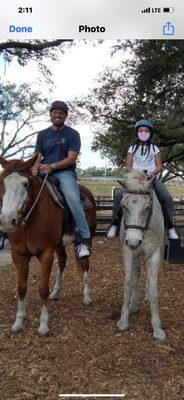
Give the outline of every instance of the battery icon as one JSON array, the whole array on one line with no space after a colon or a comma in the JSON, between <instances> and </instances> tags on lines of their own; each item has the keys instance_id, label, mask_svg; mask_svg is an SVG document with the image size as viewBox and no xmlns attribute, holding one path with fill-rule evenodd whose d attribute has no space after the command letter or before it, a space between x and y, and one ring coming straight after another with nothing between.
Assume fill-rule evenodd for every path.
<instances>
[{"instance_id":1,"label":"battery icon","mask_svg":"<svg viewBox=\"0 0 184 400\"><path fill-rule=\"evenodd\" d=\"M168 13L173 13L174 12L174 8L172 7L165 7L164 9L163 7L163 12Z\"/></svg>"}]
</instances>

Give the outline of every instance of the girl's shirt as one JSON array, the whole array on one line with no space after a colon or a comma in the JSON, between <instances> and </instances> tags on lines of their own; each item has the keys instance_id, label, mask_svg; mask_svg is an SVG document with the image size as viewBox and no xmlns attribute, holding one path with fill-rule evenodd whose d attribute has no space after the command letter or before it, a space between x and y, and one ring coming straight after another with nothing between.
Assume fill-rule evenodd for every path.
<instances>
[{"instance_id":1,"label":"girl's shirt","mask_svg":"<svg viewBox=\"0 0 184 400\"><path fill-rule=\"evenodd\" d=\"M142 150L142 145L138 147L137 151L134 153L133 153L134 149L135 151L136 145L130 146L127 152L133 154L133 161L132 169L144 171L142 170L148 170L146 171L151 172L156 168L155 157L160 151L159 148L155 145L151 144L149 154L148 151L148 146L144 145L143 146L143 154L141 154ZM147 152L146 150L147 148Z\"/></svg>"}]
</instances>

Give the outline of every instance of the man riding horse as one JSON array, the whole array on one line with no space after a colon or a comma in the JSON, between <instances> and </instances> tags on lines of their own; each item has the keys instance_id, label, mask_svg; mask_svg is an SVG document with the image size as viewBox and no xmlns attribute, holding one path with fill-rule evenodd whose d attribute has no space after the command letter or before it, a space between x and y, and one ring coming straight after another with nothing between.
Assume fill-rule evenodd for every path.
<instances>
[{"instance_id":1,"label":"man riding horse","mask_svg":"<svg viewBox=\"0 0 184 400\"><path fill-rule=\"evenodd\" d=\"M65 123L68 113L68 107L66 103L62 101L56 101L51 104L50 114L52 125L38 133L35 150L38 154L38 157L32 169L33 176L35 176L39 173L53 175L59 180L59 185L60 189L64 195L79 233L79 241L76 249L78 258L90 256L90 249L88 244L90 237L90 233L83 207L81 203L76 173L76 162L80 149L81 145L79 133Z\"/></svg>"}]
</instances>

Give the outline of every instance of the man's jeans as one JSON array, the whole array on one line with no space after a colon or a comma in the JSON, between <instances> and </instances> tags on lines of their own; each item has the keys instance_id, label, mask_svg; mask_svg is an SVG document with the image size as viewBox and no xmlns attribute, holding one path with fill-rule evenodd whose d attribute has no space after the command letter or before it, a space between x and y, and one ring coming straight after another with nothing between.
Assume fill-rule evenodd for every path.
<instances>
[{"instance_id":1,"label":"man's jeans","mask_svg":"<svg viewBox=\"0 0 184 400\"><path fill-rule=\"evenodd\" d=\"M69 170L67 171L61 171L54 173L54 176L56 176L60 182L60 189L63 193L66 199L68 205L70 209L76 225L82 238L86 239L90 238L90 233L88 225L86 219L83 207L80 200L79 188L78 185L75 172Z\"/></svg>"}]
</instances>

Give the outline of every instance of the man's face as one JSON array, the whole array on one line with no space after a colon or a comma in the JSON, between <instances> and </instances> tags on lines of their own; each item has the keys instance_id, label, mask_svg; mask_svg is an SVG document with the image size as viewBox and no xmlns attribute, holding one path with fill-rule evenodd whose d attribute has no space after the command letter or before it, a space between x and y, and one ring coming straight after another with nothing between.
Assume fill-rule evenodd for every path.
<instances>
[{"instance_id":1,"label":"man's face","mask_svg":"<svg viewBox=\"0 0 184 400\"><path fill-rule=\"evenodd\" d=\"M54 124L52 125L58 128L63 126L66 118L67 116L65 112L60 110L55 109L53 110L52 110L50 114L51 118L51 122Z\"/></svg>"}]
</instances>

